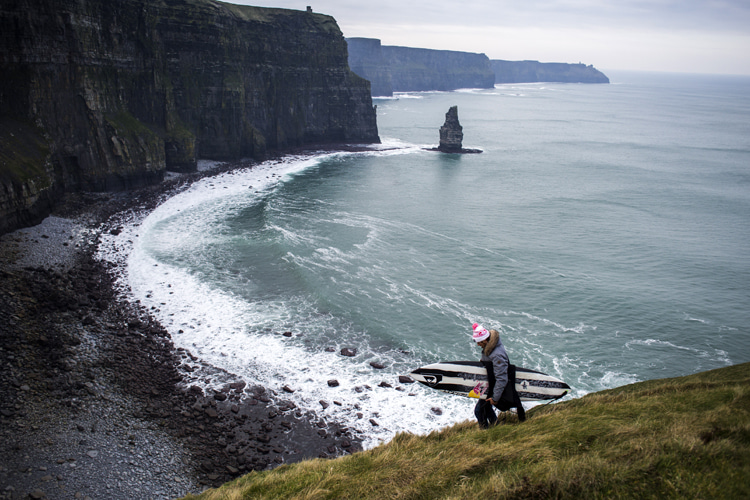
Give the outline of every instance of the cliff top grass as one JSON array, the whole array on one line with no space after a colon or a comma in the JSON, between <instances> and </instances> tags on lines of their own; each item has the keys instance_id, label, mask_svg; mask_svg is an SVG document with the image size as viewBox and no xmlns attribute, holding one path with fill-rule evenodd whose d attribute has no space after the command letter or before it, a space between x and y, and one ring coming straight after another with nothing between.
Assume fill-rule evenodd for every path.
<instances>
[{"instance_id":1,"label":"cliff top grass","mask_svg":"<svg viewBox=\"0 0 750 500\"><path fill-rule=\"evenodd\" d=\"M317 459L280 467L272 471L254 472L198 496L188 495L187 499L230 500L265 498L304 499L342 498L363 499L400 498L404 499L627 498L750 498L750 362L684 377L643 382L596 393L577 399L530 409L527 422L519 423L514 415L503 416L501 424L483 432L471 421L425 436L400 433L388 443L370 450L331 460Z\"/></svg>"},{"instance_id":2,"label":"cliff top grass","mask_svg":"<svg viewBox=\"0 0 750 500\"><path fill-rule=\"evenodd\" d=\"M334 18L328 15L316 13L310 13L297 10L280 8L260 7L244 5L240 5L224 2L214 2L221 5L240 19L247 21L263 22L265 23L274 22L280 17L305 15L307 20L308 19L326 32L337 34L341 32Z\"/></svg>"}]
</instances>

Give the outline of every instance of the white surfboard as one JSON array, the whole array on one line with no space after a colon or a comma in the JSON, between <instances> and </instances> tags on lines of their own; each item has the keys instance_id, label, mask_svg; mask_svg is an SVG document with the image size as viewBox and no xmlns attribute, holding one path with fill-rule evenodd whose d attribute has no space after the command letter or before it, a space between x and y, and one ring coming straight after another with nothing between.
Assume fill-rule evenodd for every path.
<instances>
[{"instance_id":1,"label":"white surfboard","mask_svg":"<svg viewBox=\"0 0 750 500\"><path fill-rule=\"evenodd\" d=\"M419 368L408 374L415 380L429 387L446 392L474 398L486 399L486 392L489 384L485 367L480 361L453 361L435 363ZM521 401L546 401L561 398L569 392L570 386L558 378L533 370L520 367L516 367L516 374L515 385Z\"/></svg>"}]
</instances>

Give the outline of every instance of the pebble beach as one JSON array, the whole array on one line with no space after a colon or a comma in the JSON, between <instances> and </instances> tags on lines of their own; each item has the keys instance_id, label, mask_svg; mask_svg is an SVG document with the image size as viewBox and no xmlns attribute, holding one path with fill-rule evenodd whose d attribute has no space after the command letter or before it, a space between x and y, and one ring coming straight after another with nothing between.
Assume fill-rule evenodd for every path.
<instances>
[{"instance_id":1,"label":"pebble beach","mask_svg":"<svg viewBox=\"0 0 750 500\"><path fill-rule=\"evenodd\" d=\"M42 224L0 236L0 464L0 499L36 498L59 499L155 499L176 498L217 486L243 474L315 457L330 458L361 449L361 442L345 427L298 408L280 392L256 385L202 363L187 350L175 348L166 330L141 305L128 301L115 285L118 268L94 258L100 235L118 231L116 220L124 212L146 213L199 178L245 167L249 164L216 164L193 175L171 175L160 185L129 193L69 195ZM221 389L210 394L185 382L185 369L225 381Z\"/></svg>"}]
</instances>

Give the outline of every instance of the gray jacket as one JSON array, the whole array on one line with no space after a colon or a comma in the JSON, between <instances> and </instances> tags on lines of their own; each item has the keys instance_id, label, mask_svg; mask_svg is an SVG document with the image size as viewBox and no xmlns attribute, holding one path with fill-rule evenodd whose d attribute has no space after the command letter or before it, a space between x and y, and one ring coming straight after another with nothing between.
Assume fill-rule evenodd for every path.
<instances>
[{"instance_id":1,"label":"gray jacket","mask_svg":"<svg viewBox=\"0 0 750 500\"><path fill-rule=\"evenodd\" d=\"M491 362L494 369L495 380L496 379L492 397L495 402L499 401L504 390L508 382L508 369L509 361L507 353L497 332L491 331L490 343L486 347L480 359L483 362ZM497 339L496 345L492 345L496 337ZM485 353L489 350L489 354Z\"/></svg>"}]
</instances>

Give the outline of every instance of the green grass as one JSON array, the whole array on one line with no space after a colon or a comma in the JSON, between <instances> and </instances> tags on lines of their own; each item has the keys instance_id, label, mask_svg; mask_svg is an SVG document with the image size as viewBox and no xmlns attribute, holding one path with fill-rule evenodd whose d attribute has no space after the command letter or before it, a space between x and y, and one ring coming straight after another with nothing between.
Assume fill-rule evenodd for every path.
<instances>
[{"instance_id":1,"label":"green grass","mask_svg":"<svg viewBox=\"0 0 750 500\"><path fill-rule=\"evenodd\" d=\"M107 122L116 130L118 134L130 138L136 138L140 136L153 136L154 132L144 124L128 112L124 110L120 110L119 112L106 115Z\"/></svg>"},{"instance_id":2,"label":"green grass","mask_svg":"<svg viewBox=\"0 0 750 500\"><path fill-rule=\"evenodd\" d=\"M188 495L187 499L228 500L263 498L323 499L332 498L474 499L479 498L595 498L750 498L750 362L680 378L649 381L591 394L575 400L535 408L527 412L528 420L521 424L511 415L503 417L502 424L482 432L470 421L422 437L400 433L393 440L374 449L331 460L311 460L259 473L255 472L197 496Z\"/></svg>"},{"instance_id":3,"label":"green grass","mask_svg":"<svg viewBox=\"0 0 750 500\"><path fill-rule=\"evenodd\" d=\"M34 181L39 189L47 187L52 184L51 169L47 167L50 153L49 145L41 130L32 124L5 117L0 117L0 181L9 181L21 184L30 181Z\"/></svg>"}]
</instances>

